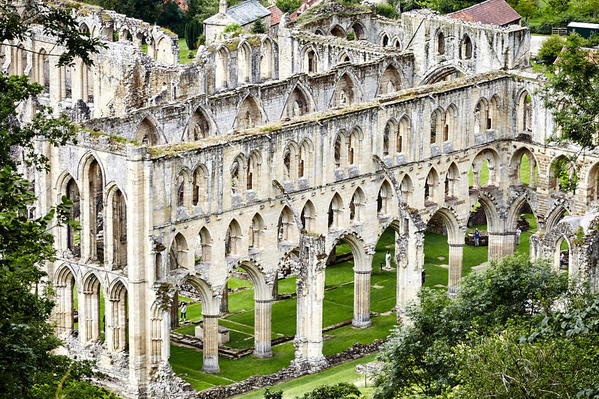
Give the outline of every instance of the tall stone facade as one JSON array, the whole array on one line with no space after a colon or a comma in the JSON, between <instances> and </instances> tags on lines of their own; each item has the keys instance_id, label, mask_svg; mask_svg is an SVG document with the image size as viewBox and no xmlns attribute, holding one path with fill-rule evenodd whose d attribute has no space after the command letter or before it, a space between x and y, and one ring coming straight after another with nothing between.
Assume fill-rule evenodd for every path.
<instances>
[{"instance_id":1,"label":"tall stone facade","mask_svg":"<svg viewBox=\"0 0 599 399\"><path fill-rule=\"evenodd\" d=\"M580 274L597 289L597 222L599 153L583 153L576 192L562 193L550 166L558 159L575 154L580 149L550 143L554 128L552 116L536 93L541 83L528 68L530 31L517 25L505 28L462 22L425 11L406 12L397 21L379 17L363 7L323 2L292 23L283 18L276 35L242 35L199 49L193 62L179 66L177 39L160 28L85 4L77 9L83 31L105 40L107 47L94 57L95 65L56 68L43 53L53 42L40 31L21 47L2 46L4 71L26 74L47 87L44 95L22 106L23 119L30 118L39 103L67 112L81 127L77 144L58 148L41 141L36 146L50 161L50 170L31 174L39 200L35 212L42 215L64 195L74 202L72 217L82 224L80 233L65 226L55 231L59 257L46 268L57 293L57 334L70 337L74 329L74 288L78 299L78 348L96 358L104 371L118 379L127 397L147 397L158 374L168 365L171 298L184 283L196 288L203 304L204 371L218 373L218 321L222 291L235 268L245 269L255 287L255 357L271 357L272 288L279 270L291 270L297 277L297 329L294 366L318 370L326 361L322 353L322 316L327 254L339 243L348 243L355 259L354 327L370 326L370 278L374 249L382 232L390 227L396 231L397 317L420 290L424 257L424 230L433 217L441 219L448 233L450 292L460 282L466 225L474 204L481 203L488 222L490 260L514 253L518 217L527 203L538 220L539 230L532 239L531 256L555 258L562 240L570 242L570 273ZM100 345L100 299L105 300L105 342ZM528 184L521 183L521 163L525 156L530 168ZM488 182L481 181L483 167L489 170ZM349 31L359 40L346 40ZM472 167L475 182L468 182Z\"/></svg>"}]
</instances>

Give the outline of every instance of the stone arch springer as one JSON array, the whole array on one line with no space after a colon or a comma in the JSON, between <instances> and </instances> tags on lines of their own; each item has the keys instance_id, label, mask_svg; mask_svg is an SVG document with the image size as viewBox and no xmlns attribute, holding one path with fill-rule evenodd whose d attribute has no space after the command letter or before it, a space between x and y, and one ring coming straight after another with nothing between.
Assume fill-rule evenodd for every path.
<instances>
[{"instance_id":1,"label":"stone arch springer","mask_svg":"<svg viewBox=\"0 0 599 399\"><path fill-rule=\"evenodd\" d=\"M372 267L368 256L370 251L367 248L369 247L359 232L354 228L351 227L347 229L329 234L327 238L328 245L325 246L327 255L341 242L349 244L354 260L354 269L361 271L370 271Z\"/></svg>"}]
</instances>

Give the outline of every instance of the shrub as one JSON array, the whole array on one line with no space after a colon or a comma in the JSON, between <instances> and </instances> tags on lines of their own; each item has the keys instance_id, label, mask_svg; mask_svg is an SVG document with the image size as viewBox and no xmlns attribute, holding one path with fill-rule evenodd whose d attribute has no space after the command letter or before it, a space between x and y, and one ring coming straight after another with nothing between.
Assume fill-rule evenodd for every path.
<instances>
[{"instance_id":1,"label":"shrub","mask_svg":"<svg viewBox=\"0 0 599 399\"><path fill-rule=\"evenodd\" d=\"M381 3L376 5L375 10L376 14L379 15L389 18L397 18L398 14L395 7L393 5L384 3Z\"/></svg>"},{"instance_id":2,"label":"shrub","mask_svg":"<svg viewBox=\"0 0 599 399\"><path fill-rule=\"evenodd\" d=\"M238 36L242 31L242 27L237 23L226 25L223 31L223 33L233 34L231 35L233 36Z\"/></svg>"},{"instance_id":3,"label":"shrub","mask_svg":"<svg viewBox=\"0 0 599 399\"><path fill-rule=\"evenodd\" d=\"M284 13L292 13L301 6L301 0L277 0L276 2L276 6Z\"/></svg>"},{"instance_id":4,"label":"shrub","mask_svg":"<svg viewBox=\"0 0 599 399\"><path fill-rule=\"evenodd\" d=\"M346 37L348 41L349 40L355 40L356 37L354 32L353 31L349 31L351 32L348 32Z\"/></svg>"}]
</instances>

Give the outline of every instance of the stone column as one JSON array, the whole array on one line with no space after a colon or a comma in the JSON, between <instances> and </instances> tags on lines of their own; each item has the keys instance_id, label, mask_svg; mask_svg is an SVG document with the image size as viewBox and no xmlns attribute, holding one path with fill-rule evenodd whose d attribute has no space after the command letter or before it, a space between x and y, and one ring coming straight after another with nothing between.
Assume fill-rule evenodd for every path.
<instances>
[{"instance_id":1,"label":"stone column","mask_svg":"<svg viewBox=\"0 0 599 399\"><path fill-rule=\"evenodd\" d=\"M370 317L370 292L371 270L357 270L354 267L354 316L352 322L352 326L356 328L366 328L372 325Z\"/></svg>"},{"instance_id":2,"label":"stone column","mask_svg":"<svg viewBox=\"0 0 599 399\"><path fill-rule=\"evenodd\" d=\"M129 382L128 391L134 396L143 397L146 393L150 361L151 333L149 326L152 302L147 294L151 289L151 285L153 270L153 260L151 244L149 236L151 229L151 218L150 171L151 163L145 161L146 148L127 148L127 155L127 223L127 250L129 325ZM162 338L168 345L169 335Z\"/></svg>"},{"instance_id":3,"label":"stone column","mask_svg":"<svg viewBox=\"0 0 599 399\"><path fill-rule=\"evenodd\" d=\"M219 314L215 315L203 314L203 372L214 374L220 372L218 361L218 320Z\"/></svg>"},{"instance_id":4,"label":"stone column","mask_svg":"<svg viewBox=\"0 0 599 399\"><path fill-rule=\"evenodd\" d=\"M395 256L397 267L397 280L396 309L398 320L405 311L407 306L411 301L416 300L419 291L422 285L422 274L424 262L424 231L414 231L409 234L400 234L396 233L395 248Z\"/></svg>"},{"instance_id":5,"label":"stone column","mask_svg":"<svg viewBox=\"0 0 599 399\"><path fill-rule=\"evenodd\" d=\"M300 266L297 279L297 321L296 336L294 341L295 351L295 358L292 363L297 369L308 369L314 371L320 370L327 362L322 353L323 342L322 331L323 309L326 253L325 248L325 239L321 236L317 237L302 235L300 239Z\"/></svg>"},{"instance_id":6,"label":"stone column","mask_svg":"<svg viewBox=\"0 0 599 399\"><path fill-rule=\"evenodd\" d=\"M515 250L516 244L515 232L489 232L489 238L488 261L498 260L506 256L513 254Z\"/></svg>"},{"instance_id":7,"label":"stone column","mask_svg":"<svg viewBox=\"0 0 599 399\"><path fill-rule=\"evenodd\" d=\"M449 243L449 270L448 287L448 291L450 294L454 293L456 289L460 279L462 275L462 271L463 251L464 243Z\"/></svg>"},{"instance_id":8,"label":"stone column","mask_svg":"<svg viewBox=\"0 0 599 399\"><path fill-rule=\"evenodd\" d=\"M255 335L254 333L255 343L254 356L258 358L267 358L272 357L271 340L271 328L272 306L272 299L269 298L265 299L256 299L255 300Z\"/></svg>"},{"instance_id":9,"label":"stone column","mask_svg":"<svg viewBox=\"0 0 599 399\"><path fill-rule=\"evenodd\" d=\"M222 297L220 303L220 312L221 314L225 314L229 312L228 299L228 281L224 285Z\"/></svg>"}]
</instances>

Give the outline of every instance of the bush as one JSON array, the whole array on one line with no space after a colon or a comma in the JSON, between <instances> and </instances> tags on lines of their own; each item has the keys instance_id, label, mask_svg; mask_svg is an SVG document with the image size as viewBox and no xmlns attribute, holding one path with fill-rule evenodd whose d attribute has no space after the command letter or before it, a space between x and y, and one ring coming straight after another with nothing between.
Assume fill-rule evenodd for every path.
<instances>
[{"instance_id":1,"label":"bush","mask_svg":"<svg viewBox=\"0 0 599 399\"><path fill-rule=\"evenodd\" d=\"M283 392L281 391L275 391L271 392L269 388L266 388L264 394L264 399L282 399Z\"/></svg>"},{"instance_id":2,"label":"bush","mask_svg":"<svg viewBox=\"0 0 599 399\"><path fill-rule=\"evenodd\" d=\"M355 40L356 36L354 32L353 31L349 31L351 32L348 32L346 37L348 41L349 40Z\"/></svg>"},{"instance_id":3,"label":"bush","mask_svg":"<svg viewBox=\"0 0 599 399\"><path fill-rule=\"evenodd\" d=\"M304 394L301 399L351 399L360 398L361 394L359 390L355 385L341 382L335 385L329 386L325 385L317 387L313 391Z\"/></svg>"},{"instance_id":4,"label":"bush","mask_svg":"<svg viewBox=\"0 0 599 399\"><path fill-rule=\"evenodd\" d=\"M194 19L185 25L185 41L189 49L193 50L197 49L198 45L198 39L200 35L202 30L202 26L198 20Z\"/></svg>"},{"instance_id":5,"label":"bush","mask_svg":"<svg viewBox=\"0 0 599 399\"><path fill-rule=\"evenodd\" d=\"M395 7L393 5L384 3L380 3L376 5L375 10L376 14L379 15L389 18L396 18L399 16L397 12Z\"/></svg>"}]
</instances>

